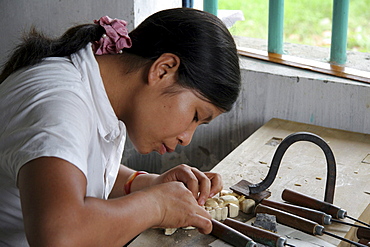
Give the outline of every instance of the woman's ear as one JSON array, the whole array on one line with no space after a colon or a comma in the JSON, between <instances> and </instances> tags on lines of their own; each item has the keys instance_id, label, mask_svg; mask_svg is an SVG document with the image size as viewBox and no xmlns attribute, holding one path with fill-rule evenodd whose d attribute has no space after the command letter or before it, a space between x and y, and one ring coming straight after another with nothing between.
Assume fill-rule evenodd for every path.
<instances>
[{"instance_id":1,"label":"woman's ear","mask_svg":"<svg viewBox=\"0 0 370 247\"><path fill-rule=\"evenodd\" d=\"M177 72L180 64L180 60L178 56L174 54L170 53L164 53L155 61L154 62L151 66L148 73L148 84L155 84L161 82L167 83L167 84L176 82L177 80Z\"/></svg>"}]
</instances>

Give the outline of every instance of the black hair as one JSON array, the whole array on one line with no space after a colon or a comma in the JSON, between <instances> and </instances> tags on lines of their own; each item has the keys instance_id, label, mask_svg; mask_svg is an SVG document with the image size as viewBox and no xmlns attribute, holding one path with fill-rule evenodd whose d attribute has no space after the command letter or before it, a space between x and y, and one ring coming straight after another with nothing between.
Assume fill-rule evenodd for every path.
<instances>
[{"instance_id":1,"label":"black hair","mask_svg":"<svg viewBox=\"0 0 370 247\"><path fill-rule=\"evenodd\" d=\"M184 87L194 89L210 102L219 108L225 111L229 111L236 100L240 90L240 75L239 60L234 41L226 27L219 18L209 13L189 8L180 8L161 11L154 14L145 20L134 30L129 34L132 41L132 47L124 51L152 60L156 60L162 53L172 53L176 55L180 58L179 75L179 84Z\"/></svg>"},{"instance_id":2,"label":"black hair","mask_svg":"<svg viewBox=\"0 0 370 247\"><path fill-rule=\"evenodd\" d=\"M39 63L43 58L50 57L60 57L67 56L85 47L90 42L99 40L105 32L104 28L95 24L85 24L73 27L68 30L60 37L56 39L52 39L39 32L33 27L32 27L30 32L23 37L23 42L18 45L8 60L5 64L1 74L0 75L0 84L12 73L21 68Z\"/></svg>"},{"instance_id":3,"label":"black hair","mask_svg":"<svg viewBox=\"0 0 370 247\"><path fill-rule=\"evenodd\" d=\"M164 53L172 53L180 57L180 64L178 72L178 84L183 87L195 90L208 101L224 111L229 111L236 100L240 90L240 75L239 60L233 38L221 20L212 14L191 8L178 8L160 11L150 16L129 34L132 41L132 48L124 48L124 53L133 54L142 59L154 61ZM5 66L0 77L0 83L13 72L23 67L39 63L43 58L55 56L60 57L69 55L84 47L90 42L99 40L104 33L104 28L96 24L86 24L71 28L58 39L52 40L37 32L33 29L20 45L16 49Z\"/></svg>"}]
</instances>

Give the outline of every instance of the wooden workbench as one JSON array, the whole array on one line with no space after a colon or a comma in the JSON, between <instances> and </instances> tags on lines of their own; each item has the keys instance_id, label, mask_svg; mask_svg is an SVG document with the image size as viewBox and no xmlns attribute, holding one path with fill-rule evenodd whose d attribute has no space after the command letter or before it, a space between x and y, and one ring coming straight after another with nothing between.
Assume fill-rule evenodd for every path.
<instances>
[{"instance_id":1,"label":"wooden workbench","mask_svg":"<svg viewBox=\"0 0 370 247\"><path fill-rule=\"evenodd\" d=\"M370 223L370 135L339 130L299 123L278 119L272 119L253 134L211 170L221 174L224 182L224 188L228 188L243 179L256 184L265 178L278 143L282 139L292 133L304 131L316 134L323 138L331 148L335 156L337 167L337 174L334 204L346 210L350 216L360 219ZM323 199L326 179L326 162L324 154L318 146L309 142L301 141L290 146L284 156L274 183L270 187L271 195L270 199L277 201L282 201L281 196L282 191L286 188L306 194L319 199ZM141 234L129 247L144 246L207 246L216 239L212 236L199 234L196 230L186 230L180 229L171 236L164 236L163 231L159 229L150 229ZM354 231L348 226L342 224L334 223L324 228L332 233L349 238L354 238ZM330 236L318 236L323 240L336 246L350 246ZM353 223L349 219L345 221Z\"/></svg>"}]
</instances>

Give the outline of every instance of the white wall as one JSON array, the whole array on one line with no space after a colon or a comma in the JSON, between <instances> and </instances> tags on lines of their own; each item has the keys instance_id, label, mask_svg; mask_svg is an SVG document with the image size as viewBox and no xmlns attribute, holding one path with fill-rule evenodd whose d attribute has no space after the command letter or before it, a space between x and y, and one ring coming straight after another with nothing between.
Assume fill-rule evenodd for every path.
<instances>
[{"instance_id":1,"label":"white wall","mask_svg":"<svg viewBox=\"0 0 370 247\"><path fill-rule=\"evenodd\" d=\"M251 59L245 59L243 62L244 88L241 105L245 108L243 112L249 121L256 122L265 122L274 117L328 127L364 133L370 133L370 84L362 83L304 70L295 69L284 66L259 61Z\"/></svg>"},{"instance_id":2,"label":"white wall","mask_svg":"<svg viewBox=\"0 0 370 247\"><path fill-rule=\"evenodd\" d=\"M111 0L107 1L87 0L74 0L74 1L60 0L0 0L0 45L0 64L4 63L9 53L19 42L20 37L24 32L28 32L31 26L35 26L39 30L52 37L59 36L70 27L79 24L90 23L94 20L106 15L114 18L125 19L128 23L128 29L131 30L149 15L159 10L168 8L181 7L183 1L179 0Z\"/></svg>"},{"instance_id":3,"label":"white wall","mask_svg":"<svg viewBox=\"0 0 370 247\"><path fill-rule=\"evenodd\" d=\"M180 0L155 0L157 1L149 0L135 0L134 3L134 12L136 16L134 22L135 26L136 26L142 22L146 17L158 11L165 9L181 7L182 5L182 1Z\"/></svg>"}]
</instances>

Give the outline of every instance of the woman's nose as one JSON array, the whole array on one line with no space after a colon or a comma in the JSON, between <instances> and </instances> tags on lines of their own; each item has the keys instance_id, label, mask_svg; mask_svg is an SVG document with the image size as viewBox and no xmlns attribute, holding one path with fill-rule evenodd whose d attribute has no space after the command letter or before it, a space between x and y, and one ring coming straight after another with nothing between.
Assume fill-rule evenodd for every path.
<instances>
[{"instance_id":1,"label":"woman's nose","mask_svg":"<svg viewBox=\"0 0 370 247\"><path fill-rule=\"evenodd\" d=\"M179 144L183 146L185 146L189 145L192 139L194 133L197 127L197 125L193 125L195 126L189 126L189 128L178 136Z\"/></svg>"}]
</instances>

